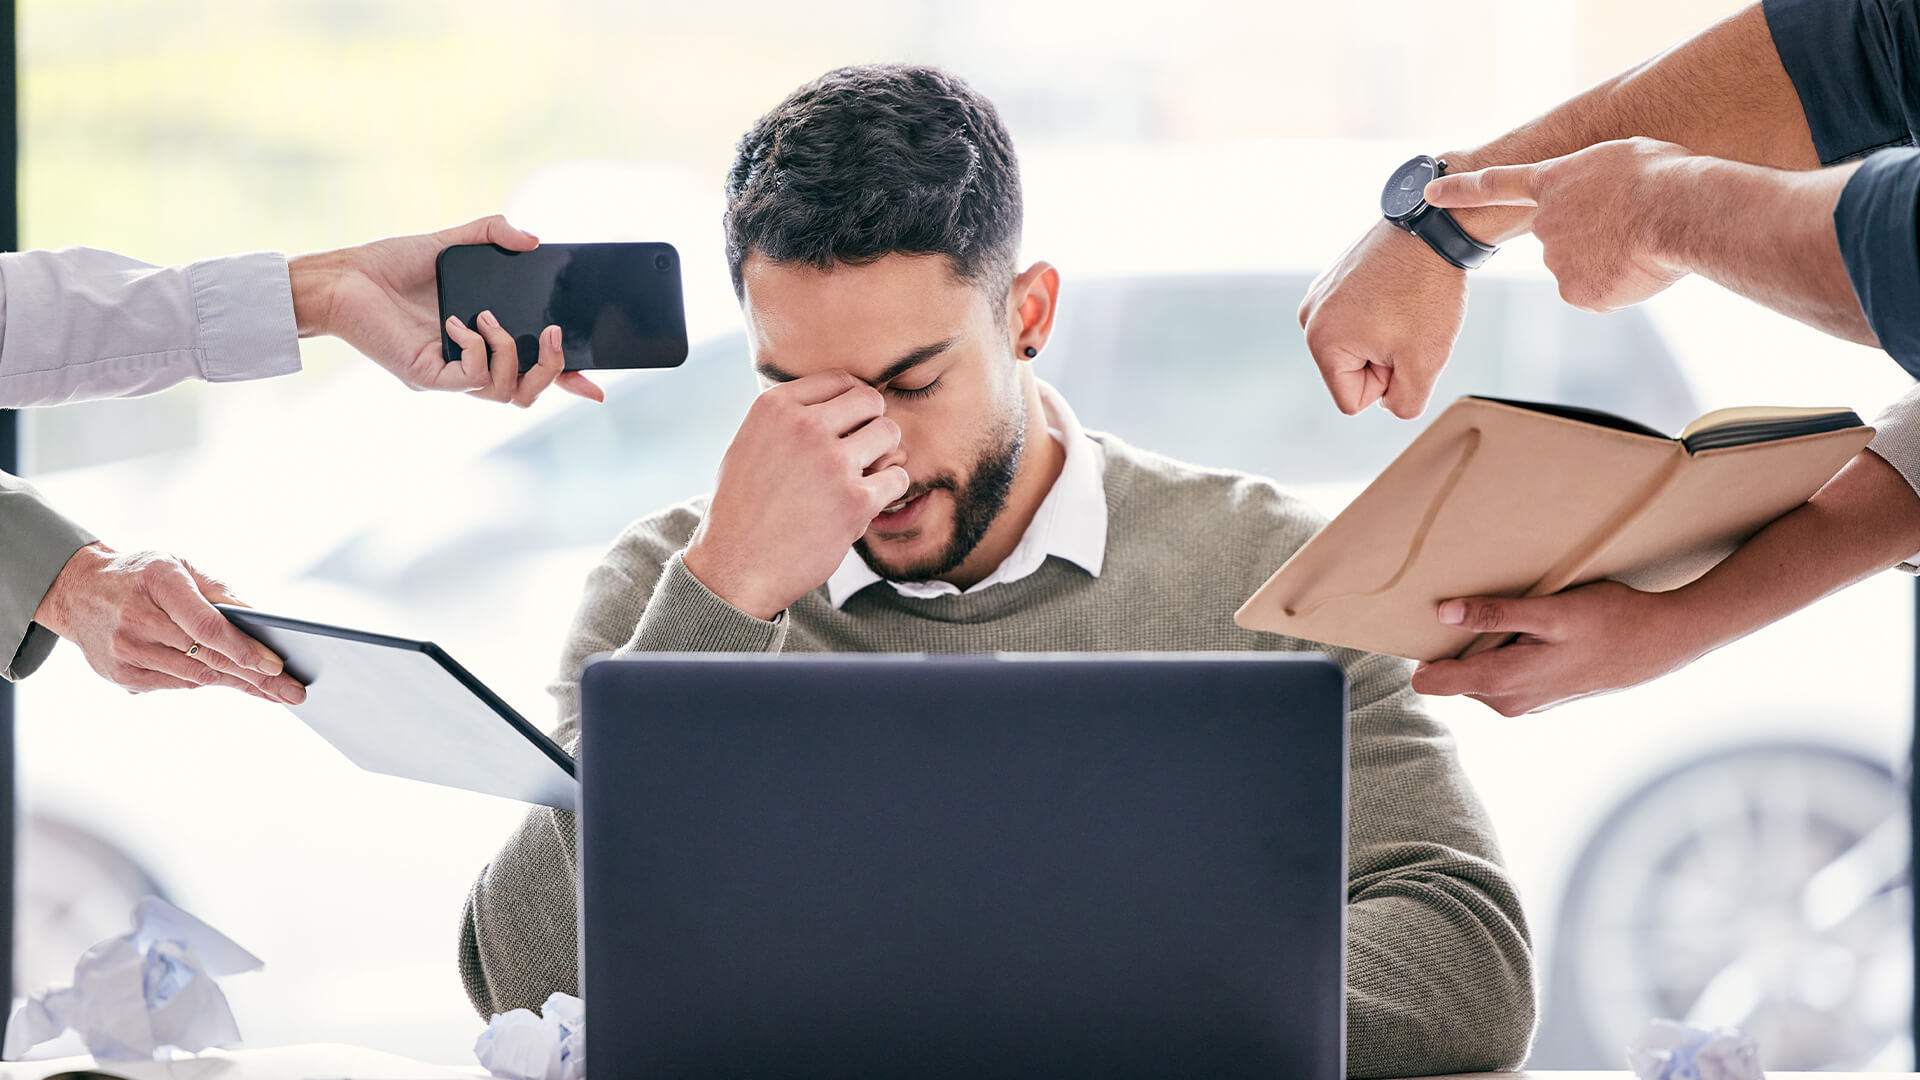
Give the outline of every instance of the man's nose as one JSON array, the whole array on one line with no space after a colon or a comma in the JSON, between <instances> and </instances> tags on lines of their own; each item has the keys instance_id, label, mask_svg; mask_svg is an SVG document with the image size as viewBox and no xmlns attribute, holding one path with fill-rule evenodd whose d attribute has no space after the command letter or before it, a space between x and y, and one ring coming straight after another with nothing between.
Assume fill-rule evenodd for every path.
<instances>
[{"instance_id":1,"label":"man's nose","mask_svg":"<svg viewBox=\"0 0 1920 1080\"><path fill-rule=\"evenodd\" d=\"M896 465L904 467L908 458L903 447L897 447L875 461L866 471L868 475L876 474L886 469Z\"/></svg>"}]
</instances>

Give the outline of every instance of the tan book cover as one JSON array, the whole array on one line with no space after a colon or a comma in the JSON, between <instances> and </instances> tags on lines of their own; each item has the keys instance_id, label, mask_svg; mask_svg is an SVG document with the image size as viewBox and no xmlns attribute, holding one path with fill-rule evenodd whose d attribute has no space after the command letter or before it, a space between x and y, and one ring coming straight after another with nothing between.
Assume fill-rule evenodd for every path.
<instances>
[{"instance_id":1,"label":"tan book cover","mask_svg":"<svg viewBox=\"0 0 1920 1080\"><path fill-rule=\"evenodd\" d=\"M1291 557L1236 613L1239 626L1424 661L1468 655L1507 641L1507 635L1478 635L1439 624L1435 611L1442 600L1473 596L1539 596L1608 577L1645 590L1665 591L1695 580L1770 521L1803 503L1869 442L1874 432L1846 409L1743 408L1710 413L1675 438L1609 414L1561 406L1467 397L1453 403L1339 515Z\"/></svg>"}]
</instances>

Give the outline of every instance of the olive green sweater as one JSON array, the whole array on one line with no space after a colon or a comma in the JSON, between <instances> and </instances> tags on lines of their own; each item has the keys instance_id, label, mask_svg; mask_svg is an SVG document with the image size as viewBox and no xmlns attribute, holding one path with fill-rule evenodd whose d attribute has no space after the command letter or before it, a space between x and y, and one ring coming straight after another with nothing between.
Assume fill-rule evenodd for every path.
<instances>
[{"instance_id":1,"label":"olive green sweater","mask_svg":"<svg viewBox=\"0 0 1920 1080\"><path fill-rule=\"evenodd\" d=\"M1029 577L967 594L913 600L878 582L833 610L822 586L770 623L750 617L717 598L686 570L680 555L699 521L705 502L682 504L630 525L590 576L553 691L561 709L556 738L572 751L578 738L578 678L585 659L598 652L683 651L898 652L1316 650L1343 664L1351 686L1348 989L1349 1072L1356 1077L1504 1070L1523 1061L1536 1015L1529 940L1518 897L1501 867L1490 822L1463 775L1447 732L1423 711L1402 660L1238 629L1231 618L1240 603L1323 523L1310 509L1261 478L1182 465L1099 434L1107 459L1104 481L1110 514L1105 563L1099 578L1054 557ZM552 991L578 992L575 827L569 813L536 808L473 885L463 913L458 959L468 993L481 1015L540 1004Z\"/></svg>"}]
</instances>

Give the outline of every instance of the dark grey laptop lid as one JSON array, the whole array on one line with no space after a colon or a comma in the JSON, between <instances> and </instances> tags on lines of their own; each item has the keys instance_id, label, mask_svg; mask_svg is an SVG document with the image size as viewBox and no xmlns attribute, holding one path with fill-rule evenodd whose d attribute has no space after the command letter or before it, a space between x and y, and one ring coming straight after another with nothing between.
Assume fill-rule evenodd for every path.
<instances>
[{"instance_id":1,"label":"dark grey laptop lid","mask_svg":"<svg viewBox=\"0 0 1920 1080\"><path fill-rule=\"evenodd\" d=\"M1256 1076L1332 1080L1343 1075L1346 757L1344 675L1332 662L1298 653L1120 657L638 656L590 663L583 677L581 856L585 995L597 1066L633 1076Z\"/></svg>"}]
</instances>

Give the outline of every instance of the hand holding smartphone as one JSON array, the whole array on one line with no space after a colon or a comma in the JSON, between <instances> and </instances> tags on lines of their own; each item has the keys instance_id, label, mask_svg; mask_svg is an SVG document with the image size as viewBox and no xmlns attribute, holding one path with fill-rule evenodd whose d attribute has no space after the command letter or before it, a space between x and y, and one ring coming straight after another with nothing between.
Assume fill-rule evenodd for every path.
<instances>
[{"instance_id":1,"label":"hand holding smartphone","mask_svg":"<svg viewBox=\"0 0 1920 1080\"><path fill-rule=\"evenodd\" d=\"M539 334L550 325L560 326L566 371L677 367L689 354L678 252L667 243L596 243L588 244L544 244L530 251L516 252L490 244L454 245L441 252L436 263L444 359L457 361L461 351L443 329L450 315L471 328L480 312L488 310L515 340L521 372L531 369L539 355Z\"/></svg>"}]
</instances>

